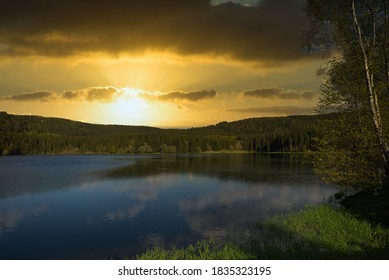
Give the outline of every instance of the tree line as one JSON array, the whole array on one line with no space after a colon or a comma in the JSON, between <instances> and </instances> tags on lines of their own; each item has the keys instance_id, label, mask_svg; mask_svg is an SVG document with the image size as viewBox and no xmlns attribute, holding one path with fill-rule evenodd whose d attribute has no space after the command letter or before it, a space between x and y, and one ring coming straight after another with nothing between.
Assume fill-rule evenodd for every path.
<instances>
[{"instance_id":1,"label":"tree line","mask_svg":"<svg viewBox=\"0 0 389 280\"><path fill-rule=\"evenodd\" d=\"M231 122L222 122L218 124L205 127L186 129L163 129L141 126L101 125L91 124L56 118L49 118L37 116L24 116L12 115L5 112L0 112L0 155L9 155L54 154L86 154L90 153L107 154L146 153L194 153L228 151L269 152L301 152L315 149L315 130L314 123L317 117L313 116L303 116L260 118L255 118Z\"/></svg>"}]
</instances>

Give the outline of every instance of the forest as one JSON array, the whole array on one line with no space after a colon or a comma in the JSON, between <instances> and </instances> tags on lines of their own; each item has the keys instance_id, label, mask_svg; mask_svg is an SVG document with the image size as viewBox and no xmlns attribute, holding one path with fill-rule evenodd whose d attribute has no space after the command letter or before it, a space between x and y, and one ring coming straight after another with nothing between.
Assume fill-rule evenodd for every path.
<instances>
[{"instance_id":1,"label":"forest","mask_svg":"<svg viewBox=\"0 0 389 280\"><path fill-rule=\"evenodd\" d=\"M193 153L231 151L264 152L302 152L315 149L315 138L316 134L315 123L320 116L299 116L254 118L230 122L224 122L204 127L185 129L164 129L142 126L106 125L91 124L63 119L37 116L15 115L0 111L0 155L70 154L116 154L139 153Z\"/></svg>"}]
</instances>

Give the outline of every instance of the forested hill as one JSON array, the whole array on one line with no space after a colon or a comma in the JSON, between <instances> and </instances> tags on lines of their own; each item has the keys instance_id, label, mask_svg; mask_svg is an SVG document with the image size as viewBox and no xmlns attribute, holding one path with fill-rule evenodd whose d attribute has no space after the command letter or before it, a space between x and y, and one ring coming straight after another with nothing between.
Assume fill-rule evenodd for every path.
<instances>
[{"instance_id":1,"label":"forested hill","mask_svg":"<svg viewBox=\"0 0 389 280\"><path fill-rule=\"evenodd\" d=\"M218 124L205 127L186 129L164 129L142 126L102 125L84 123L57 118L50 118L35 116L26 116L12 115L5 112L0 112L0 155L43 154L84 153L194 153L229 150L230 151L241 150L259 152L286 152L303 151L314 149L314 141L315 133L314 124L318 116L294 116L286 117L254 118L231 122L222 122Z\"/></svg>"}]
</instances>

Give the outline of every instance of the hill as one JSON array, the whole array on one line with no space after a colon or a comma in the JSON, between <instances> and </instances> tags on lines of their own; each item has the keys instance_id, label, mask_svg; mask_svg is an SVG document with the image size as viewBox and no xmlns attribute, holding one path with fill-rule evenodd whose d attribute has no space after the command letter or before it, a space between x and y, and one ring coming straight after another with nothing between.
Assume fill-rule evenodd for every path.
<instances>
[{"instance_id":1,"label":"hill","mask_svg":"<svg viewBox=\"0 0 389 280\"><path fill-rule=\"evenodd\" d=\"M91 124L63 119L36 116L14 115L4 112L0 112L0 154L5 155L83 153L150 153L154 152L171 153L196 153L228 150L233 151L240 150L258 152L299 152L314 149L314 140L315 134L314 123L318 116L301 116L254 118L231 122L224 122L204 127L185 129L165 129L143 126L105 125Z\"/></svg>"}]
</instances>

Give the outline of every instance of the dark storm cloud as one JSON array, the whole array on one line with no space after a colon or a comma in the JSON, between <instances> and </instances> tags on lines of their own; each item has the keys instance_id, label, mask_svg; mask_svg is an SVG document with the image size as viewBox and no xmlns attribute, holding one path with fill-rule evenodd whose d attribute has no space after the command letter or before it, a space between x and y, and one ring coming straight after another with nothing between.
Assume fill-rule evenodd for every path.
<instances>
[{"instance_id":1,"label":"dark storm cloud","mask_svg":"<svg viewBox=\"0 0 389 280\"><path fill-rule=\"evenodd\" d=\"M163 101L176 100L199 101L198 100L210 98L214 98L216 96L216 92L213 90L208 91L204 90L200 91L190 92L187 93L181 92L173 92L165 94L158 96L158 99Z\"/></svg>"},{"instance_id":2,"label":"dark storm cloud","mask_svg":"<svg viewBox=\"0 0 389 280\"><path fill-rule=\"evenodd\" d=\"M262 61L270 64L301 59L306 56L299 48L299 38L306 25L306 19L299 0L262 0L258 6L245 6L230 2L218 5L211 5L209 0L166 0L162 1L148 0L108 0L13 0L2 3L0 11L0 54L8 56L22 56L37 55L57 57L82 54L92 52L102 52L113 55L124 53L139 53L152 50L173 52L183 55L220 55L248 61Z\"/></svg>"},{"instance_id":3,"label":"dark storm cloud","mask_svg":"<svg viewBox=\"0 0 389 280\"><path fill-rule=\"evenodd\" d=\"M19 94L20 95L6 96L1 98L0 100L4 100L21 101L39 101L44 102L49 101L55 99L56 95L56 94L52 92L41 91L39 92L35 92Z\"/></svg>"},{"instance_id":4,"label":"dark storm cloud","mask_svg":"<svg viewBox=\"0 0 389 280\"><path fill-rule=\"evenodd\" d=\"M268 107L255 107L245 108L233 109L229 109L228 112L249 113L267 114L284 115L296 115L313 114L314 112L314 108L310 108L293 106L270 106Z\"/></svg>"},{"instance_id":5,"label":"dark storm cloud","mask_svg":"<svg viewBox=\"0 0 389 280\"><path fill-rule=\"evenodd\" d=\"M262 88L264 89L260 89L243 92L243 96L247 97L251 97L267 99L275 99L294 100L298 99L311 100L317 95L315 92L309 91L297 91L287 90L279 88Z\"/></svg>"}]
</instances>

